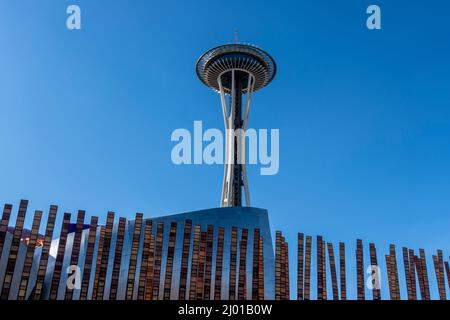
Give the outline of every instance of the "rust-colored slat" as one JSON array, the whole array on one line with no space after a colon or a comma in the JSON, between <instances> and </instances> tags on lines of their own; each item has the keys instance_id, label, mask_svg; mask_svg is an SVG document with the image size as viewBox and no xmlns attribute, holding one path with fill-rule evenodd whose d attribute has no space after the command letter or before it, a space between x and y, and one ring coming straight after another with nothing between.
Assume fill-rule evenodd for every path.
<instances>
[{"instance_id":1,"label":"rust-colored slat","mask_svg":"<svg viewBox=\"0 0 450 320\"><path fill-rule=\"evenodd\" d=\"M224 229L221 227L219 227L218 232L217 246L216 261L215 274L214 295L214 300L220 300L221 298L221 291L222 273L223 255L224 233Z\"/></svg>"},{"instance_id":2,"label":"rust-colored slat","mask_svg":"<svg viewBox=\"0 0 450 320\"><path fill-rule=\"evenodd\" d=\"M450 269L449 262L446 261L445 264L445 268L447 279L449 289L450 291Z\"/></svg>"},{"instance_id":3,"label":"rust-colored slat","mask_svg":"<svg viewBox=\"0 0 450 320\"><path fill-rule=\"evenodd\" d=\"M104 300L104 292L107 274L108 263L110 251L112 235L112 231L114 223L114 216L115 216L114 212L108 212L105 230L103 247L102 250L101 261L99 270L98 274L97 291L96 300Z\"/></svg>"},{"instance_id":4,"label":"rust-colored slat","mask_svg":"<svg viewBox=\"0 0 450 320\"><path fill-rule=\"evenodd\" d=\"M144 229L144 237L142 250L141 261L141 265L139 275L138 287L137 300L144 300L145 298L146 280L148 268L148 264L149 260L148 257L150 253L150 243L152 231L152 220L146 220L144 224L145 224Z\"/></svg>"},{"instance_id":5,"label":"rust-colored slat","mask_svg":"<svg viewBox=\"0 0 450 320\"><path fill-rule=\"evenodd\" d=\"M194 300L196 299L197 287L197 279L199 259L200 243L200 228L199 224L194 226L193 249L191 263L191 270L189 292L189 300Z\"/></svg>"},{"instance_id":6,"label":"rust-colored slat","mask_svg":"<svg viewBox=\"0 0 450 320\"><path fill-rule=\"evenodd\" d=\"M323 241L322 244L322 268L323 286L323 290L322 294L323 294L322 298L323 300L327 300L327 286L326 267L326 248L325 241Z\"/></svg>"},{"instance_id":7,"label":"rust-colored slat","mask_svg":"<svg viewBox=\"0 0 450 320\"><path fill-rule=\"evenodd\" d=\"M365 293L364 272L364 268L363 251L363 247L362 240L358 238L357 243L356 255L357 277L357 299L360 300L365 300Z\"/></svg>"},{"instance_id":8,"label":"rust-colored slat","mask_svg":"<svg viewBox=\"0 0 450 320\"><path fill-rule=\"evenodd\" d=\"M371 266L376 267L378 270L378 265L376 248L374 243L370 243L369 245L370 255L370 260ZM381 294L380 290L379 283L378 283L378 287L375 287L376 283L373 283L373 287L374 286L372 290L373 300L380 300L381 298ZM377 277L377 281L379 282L380 278L380 274L374 274L373 272L375 271L372 271L372 275Z\"/></svg>"},{"instance_id":9,"label":"rust-colored slat","mask_svg":"<svg viewBox=\"0 0 450 320\"><path fill-rule=\"evenodd\" d=\"M420 259L421 269L422 273L425 297L425 300L430 300L430 293L429 284L427 267L425 251L424 249L419 249L419 253Z\"/></svg>"},{"instance_id":10,"label":"rust-colored slat","mask_svg":"<svg viewBox=\"0 0 450 320\"><path fill-rule=\"evenodd\" d=\"M260 235L258 245L259 243L259 260L258 265L259 269L258 276L259 280L258 287L258 300L264 300L265 298L265 292L264 287L265 289L264 280L264 252L263 247L264 249L263 239Z\"/></svg>"},{"instance_id":11,"label":"rust-colored slat","mask_svg":"<svg viewBox=\"0 0 450 320\"><path fill-rule=\"evenodd\" d=\"M402 250L403 261L405 274L405 279L407 287L407 292L408 300L413 300L412 295L411 277L411 273L409 261L409 256L408 249L405 247L403 247Z\"/></svg>"},{"instance_id":12,"label":"rust-colored slat","mask_svg":"<svg viewBox=\"0 0 450 320\"><path fill-rule=\"evenodd\" d=\"M229 284L229 300L235 300L236 298L236 275L237 253L237 243L238 231L237 227L232 227L231 235L230 248L230 263Z\"/></svg>"},{"instance_id":13,"label":"rust-colored slat","mask_svg":"<svg viewBox=\"0 0 450 320\"><path fill-rule=\"evenodd\" d=\"M284 299L286 300L290 300L290 286L289 267L289 253L288 244L285 240L284 242L284 266L285 270L284 272L285 278L284 282L285 286L284 293Z\"/></svg>"},{"instance_id":14,"label":"rust-colored slat","mask_svg":"<svg viewBox=\"0 0 450 320\"><path fill-rule=\"evenodd\" d=\"M297 264L297 300L302 300L304 299L303 288L303 278L304 268L303 264L304 258L304 234L302 233L298 233Z\"/></svg>"},{"instance_id":15,"label":"rust-colored slat","mask_svg":"<svg viewBox=\"0 0 450 320\"><path fill-rule=\"evenodd\" d=\"M439 270L440 280L441 284L440 289L440 294L441 300L446 300L446 296L445 279L445 274L444 265L443 252L442 250L438 250L437 253L437 259Z\"/></svg>"},{"instance_id":16,"label":"rust-colored slat","mask_svg":"<svg viewBox=\"0 0 450 320\"><path fill-rule=\"evenodd\" d=\"M33 221L32 226L30 237L27 247L26 255L23 268L21 281L20 282L19 290L17 300L24 300L26 296L27 288L34 256L36 245L40 224L42 216L42 211L36 210Z\"/></svg>"},{"instance_id":17,"label":"rust-colored slat","mask_svg":"<svg viewBox=\"0 0 450 320\"><path fill-rule=\"evenodd\" d=\"M7 231L8 229L9 222L12 209L12 205L10 204L5 204L4 206L2 218L0 228L0 258L1 258L3 250L5 240Z\"/></svg>"},{"instance_id":18,"label":"rust-colored slat","mask_svg":"<svg viewBox=\"0 0 450 320\"><path fill-rule=\"evenodd\" d=\"M276 231L276 238L275 259L275 300L281 300L281 283L282 263L282 244L281 233L280 231Z\"/></svg>"},{"instance_id":19,"label":"rust-colored slat","mask_svg":"<svg viewBox=\"0 0 450 320\"><path fill-rule=\"evenodd\" d=\"M69 227L71 214L69 213L65 213L64 216L60 235L57 254L55 265L52 277L50 291L50 295L49 300L56 300L57 298L59 285L62 271L62 267L65 253L65 249L67 240L68 230Z\"/></svg>"},{"instance_id":20,"label":"rust-colored slat","mask_svg":"<svg viewBox=\"0 0 450 320\"><path fill-rule=\"evenodd\" d=\"M446 300L445 283L445 276L443 272L443 262L442 251L438 249L438 255L432 255L435 272L438 287L438 291L440 300Z\"/></svg>"},{"instance_id":21,"label":"rust-colored slat","mask_svg":"<svg viewBox=\"0 0 450 320\"><path fill-rule=\"evenodd\" d=\"M154 267L153 272L152 298L154 300L159 300L159 294L161 271L162 258L163 242L164 225L162 222L158 222L157 227L156 237L155 250Z\"/></svg>"},{"instance_id":22,"label":"rust-colored slat","mask_svg":"<svg viewBox=\"0 0 450 320\"><path fill-rule=\"evenodd\" d=\"M133 298L134 289L136 276L137 262L139 251L139 246L141 235L142 230L143 214L141 213L136 213L135 220L131 249L131 252L128 271L126 293L126 300L132 300Z\"/></svg>"},{"instance_id":23,"label":"rust-colored slat","mask_svg":"<svg viewBox=\"0 0 450 320\"><path fill-rule=\"evenodd\" d=\"M310 281L311 261L311 248L312 240L311 236L306 236L305 253L305 264L304 285L304 299L306 300L310 300Z\"/></svg>"},{"instance_id":24,"label":"rust-colored slat","mask_svg":"<svg viewBox=\"0 0 450 320\"><path fill-rule=\"evenodd\" d=\"M259 283L259 248L260 232L259 228L255 228L253 234L253 249L252 270L252 300L258 300L259 288L258 289Z\"/></svg>"},{"instance_id":25,"label":"rust-colored slat","mask_svg":"<svg viewBox=\"0 0 450 320\"><path fill-rule=\"evenodd\" d=\"M126 226L127 220L121 216L119 219L116 238L114 254L113 266L111 280L109 295L109 300L117 300L118 286L122 257L123 246Z\"/></svg>"},{"instance_id":26,"label":"rust-colored slat","mask_svg":"<svg viewBox=\"0 0 450 320\"><path fill-rule=\"evenodd\" d=\"M206 252L205 271L204 292L203 297L204 295L204 300L211 300L211 281L212 267L213 245L214 228L212 225L208 225L207 231L206 246Z\"/></svg>"},{"instance_id":27,"label":"rust-colored slat","mask_svg":"<svg viewBox=\"0 0 450 320\"><path fill-rule=\"evenodd\" d=\"M282 236L281 239L281 288L281 300L286 300L286 291L287 287L286 282L286 240L284 236Z\"/></svg>"},{"instance_id":28,"label":"rust-colored slat","mask_svg":"<svg viewBox=\"0 0 450 320\"><path fill-rule=\"evenodd\" d=\"M105 226L101 226L100 229L100 234L98 247L97 252L96 266L95 267L94 278L92 294L92 299L96 301L98 294L98 290L99 278L101 262L102 259L105 236L105 232L106 230Z\"/></svg>"},{"instance_id":29,"label":"rust-colored slat","mask_svg":"<svg viewBox=\"0 0 450 320\"><path fill-rule=\"evenodd\" d=\"M281 238L281 273L280 286L281 284L280 296L281 300L287 300L288 298L288 266L287 251L287 247L286 243L285 238L283 235Z\"/></svg>"},{"instance_id":30,"label":"rust-colored slat","mask_svg":"<svg viewBox=\"0 0 450 320\"><path fill-rule=\"evenodd\" d=\"M8 258L7 263L5 274L4 273L3 285L1 293L0 300L7 300L9 296L12 281L20 244L26 212L28 204L28 200L21 200L14 230Z\"/></svg>"},{"instance_id":31,"label":"rust-colored slat","mask_svg":"<svg viewBox=\"0 0 450 320\"><path fill-rule=\"evenodd\" d=\"M40 258L39 267L37 273L36 283L32 295L32 300L39 300L44 297L42 297L42 290L46 273L49 255L49 252L52 240L54 227L57 213L57 205L50 205L49 215L47 221L46 229Z\"/></svg>"},{"instance_id":32,"label":"rust-colored slat","mask_svg":"<svg viewBox=\"0 0 450 320\"><path fill-rule=\"evenodd\" d=\"M411 292L411 296L412 300L417 300L417 294L416 275L416 271L414 257L414 250L410 249L408 251L409 260L410 278Z\"/></svg>"},{"instance_id":33,"label":"rust-colored slat","mask_svg":"<svg viewBox=\"0 0 450 320\"><path fill-rule=\"evenodd\" d=\"M201 232L200 241L199 259L198 268L197 278L196 295L196 299L199 300L203 300L204 284L205 259L206 257L206 232Z\"/></svg>"},{"instance_id":34,"label":"rust-colored slat","mask_svg":"<svg viewBox=\"0 0 450 320\"><path fill-rule=\"evenodd\" d=\"M417 272L419 284L420 294L420 299L422 300L426 300L426 293L423 276L422 268L422 264L419 257L416 255L414 255L414 262L415 268Z\"/></svg>"},{"instance_id":35,"label":"rust-colored slat","mask_svg":"<svg viewBox=\"0 0 450 320\"><path fill-rule=\"evenodd\" d=\"M324 278L323 277L323 243L322 236L317 236L316 241L316 250L317 250L316 254L317 264L316 262L317 268L317 299L322 301L323 297L324 284L323 282Z\"/></svg>"},{"instance_id":36,"label":"rust-colored slat","mask_svg":"<svg viewBox=\"0 0 450 320\"><path fill-rule=\"evenodd\" d=\"M199 300L203 300L204 284L205 265L206 253L206 232L201 232L200 241L199 259L198 268L197 278L196 295L196 299Z\"/></svg>"},{"instance_id":37,"label":"rust-colored slat","mask_svg":"<svg viewBox=\"0 0 450 320\"><path fill-rule=\"evenodd\" d=\"M153 298L153 293L152 289L154 273L154 264L155 256L154 258L155 250L155 238L153 234L151 234L150 237L150 243L148 260L147 267L146 283L145 296L145 300L152 300Z\"/></svg>"},{"instance_id":38,"label":"rust-colored slat","mask_svg":"<svg viewBox=\"0 0 450 320\"><path fill-rule=\"evenodd\" d=\"M238 278L238 300L247 300L247 283L246 274L247 270L246 269L247 249L248 233L248 229L242 229L241 234L241 238L239 248L239 273Z\"/></svg>"},{"instance_id":39,"label":"rust-colored slat","mask_svg":"<svg viewBox=\"0 0 450 320\"><path fill-rule=\"evenodd\" d=\"M166 262L165 276L164 285L163 300L170 300L171 292L172 279L173 265L174 254L175 248L176 235L177 223L173 221L170 226L168 248Z\"/></svg>"},{"instance_id":40,"label":"rust-colored slat","mask_svg":"<svg viewBox=\"0 0 450 320\"><path fill-rule=\"evenodd\" d=\"M192 220L189 219L184 222L183 246L182 251L181 265L179 285L179 293L178 300L185 300L186 298L187 279L189 262L190 244L191 236Z\"/></svg>"},{"instance_id":41,"label":"rust-colored slat","mask_svg":"<svg viewBox=\"0 0 450 320\"><path fill-rule=\"evenodd\" d=\"M438 259L436 255L432 255L433 264L435 273L438 290L438 292L440 300L444 300L442 299L441 290L440 271L439 269L438 262L439 264Z\"/></svg>"},{"instance_id":42,"label":"rust-colored slat","mask_svg":"<svg viewBox=\"0 0 450 320\"><path fill-rule=\"evenodd\" d=\"M80 251L81 241L84 223L85 213L85 211L81 210L79 210L77 215L76 228L73 241L70 261L70 265L74 266L78 266L79 255ZM65 293L65 300L72 300L73 294L73 289L69 288L66 284L65 288L66 292Z\"/></svg>"},{"instance_id":43,"label":"rust-colored slat","mask_svg":"<svg viewBox=\"0 0 450 320\"><path fill-rule=\"evenodd\" d=\"M339 300L339 296L337 279L337 275L335 261L334 252L332 243L327 243L329 260L330 266L331 278L332 282L332 286L333 300Z\"/></svg>"},{"instance_id":44,"label":"rust-colored slat","mask_svg":"<svg viewBox=\"0 0 450 320\"><path fill-rule=\"evenodd\" d=\"M391 256L389 255L385 255L386 267L387 271L388 283L389 288L390 300L395 300L395 293L394 286L393 282L394 282L392 273L391 268Z\"/></svg>"},{"instance_id":45,"label":"rust-colored slat","mask_svg":"<svg viewBox=\"0 0 450 320\"><path fill-rule=\"evenodd\" d=\"M285 242L285 237L281 235L281 243L280 247L281 251L281 263L280 282L280 298L281 300L285 300L286 292L286 267L285 263L286 261Z\"/></svg>"},{"instance_id":46,"label":"rust-colored slat","mask_svg":"<svg viewBox=\"0 0 450 320\"><path fill-rule=\"evenodd\" d=\"M390 247L390 268L392 276L393 283L394 300L400 300L400 292L399 283L398 272L396 254L395 245L391 244Z\"/></svg>"},{"instance_id":47,"label":"rust-colored slat","mask_svg":"<svg viewBox=\"0 0 450 320\"><path fill-rule=\"evenodd\" d=\"M91 218L89 230L87 247L85 257L84 267L81 287L80 292L80 300L87 300L88 293L91 274L93 261L96 238L98 221L98 217L94 216Z\"/></svg>"},{"instance_id":48,"label":"rust-colored slat","mask_svg":"<svg viewBox=\"0 0 450 320\"><path fill-rule=\"evenodd\" d=\"M346 272L345 253L345 243L341 242L339 244L340 268L340 281L341 297L340 295L341 300L345 300L347 299L346 290Z\"/></svg>"}]
</instances>

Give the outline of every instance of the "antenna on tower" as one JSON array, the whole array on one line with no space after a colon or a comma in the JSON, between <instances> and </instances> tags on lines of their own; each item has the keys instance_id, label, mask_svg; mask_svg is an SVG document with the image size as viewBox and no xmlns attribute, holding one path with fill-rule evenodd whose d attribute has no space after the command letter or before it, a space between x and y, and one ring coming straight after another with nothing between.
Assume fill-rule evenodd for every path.
<instances>
[{"instance_id":1,"label":"antenna on tower","mask_svg":"<svg viewBox=\"0 0 450 320\"><path fill-rule=\"evenodd\" d=\"M238 44L239 31L236 29L234 33L234 36L235 44Z\"/></svg>"}]
</instances>

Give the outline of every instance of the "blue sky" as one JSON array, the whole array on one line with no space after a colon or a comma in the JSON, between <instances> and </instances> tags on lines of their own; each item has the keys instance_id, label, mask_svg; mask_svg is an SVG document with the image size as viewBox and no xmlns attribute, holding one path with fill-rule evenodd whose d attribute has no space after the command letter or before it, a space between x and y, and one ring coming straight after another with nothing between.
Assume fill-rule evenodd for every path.
<instances>
[{"instance_id":1,"label":"blue sky","mask_svg":"<svg viewBox=\"0 0 450 320\"><path fill-rule=\"evenodd\" d=\"M255 128L278 128L280 132L280 170L277 176L260 176L258 165L248 168L252 205L269 209L272 230L283 230L290 245L291 261L294 269L296 232L318 235L331 242L346 241L348 250L348 264L354 269L354 253L357 238L363 239L365 246L371 241L377 243L378 259L383 261L390 242L397 244L397 256L401 257L401 246L426 249L429 254L441 247L448 258L450 215L450 44L448 18L449 4L439 1L316 1L146 1L24 0L2 1L0 15L0 200L17 206L20 198L30 199L30 209L47 209L50 204L59 204L62 211L76 212L80 208L105 220L107 209L131 219L138 210L149 217L219 206L223 170L221 166L175 166L170 160L171 132L177 128L193 128L193 120L202 120L204 128L223 128L223 123L218 96L200 83L195 74L195 61L206 49L234 40L234 30L238 29L240 42L256 44L272 54L278 65L278 74L273 82L254 96L249 126ZM370 31L365 27L366 7L377 3L382 9L382 31ZM82 12L82 31L66 30L66 7L71 4L80 5ZM435 283L432 261L429 255L430 282ZM356 277L349 271L349 288L355 285ZM403 266L399 258L400 275L403 280ZM387 298L387 285L381 293Z\"/></svg>"}]
</instances>

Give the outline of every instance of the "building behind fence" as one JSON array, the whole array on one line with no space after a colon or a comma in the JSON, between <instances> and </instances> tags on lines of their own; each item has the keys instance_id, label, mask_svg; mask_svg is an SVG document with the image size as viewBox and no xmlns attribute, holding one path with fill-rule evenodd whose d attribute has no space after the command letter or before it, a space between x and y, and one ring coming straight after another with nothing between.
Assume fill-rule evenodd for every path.
<instances>
[{"instance_id":1,"label":"building behind fence","mask_svg":"<svg viewBox=\"0 0 450 320\"><path fill-rule=\"evenodd\" d=\"M434 274L428 274L426 253L422 248L417 251L407 248L398 249L392 244L387 255L378 255L374 242L369 244L369 257L364 257L362 240L357 239L354 259L346 262L346 246L343 242L336 244L324 241L322 236L313 237L299 232L296 246L289 246L281 231L276 231L272 242L267 210L245 207L216 208L144 220L143 214L137 213L134 220L118 219L109 211L104 225L94 216L87 220L82 209L72 218L70 213L64 213L59 234L53 234L59 207L51 205L48 214L36 209L30 230L23 228L29 201L21 200L15 225L11 227L12 204L4 206L0 229L0 300L220 300L256 300L271 299L282 300L295 299L302 300L319 299L347 300L347 274L349 268L356 268L356 298L364 301L369 290L374 300L382 299L379 284L380 273L387 276L390 300L400 300L400 272L404 273L408 300L430 300L430 282L436 282L439 299L446 300L446 288L450 288L450 269L441 249L430 260L434 267ZM372 267L371 286L367 286L366 262ZM296 250L297 261L289 261L289 250ZM386 270L378 269L380 258L386 262ZM290 273L297 271L296 283L290 282ZM45 234L39 234L39 229L46 219ZM403 271L397 264L398 259L403 260ZM293 285L296 289L296 297L291 295ZM313 282L317 292L313 293L311 289ZM314 260L315 270L310 265Z\"/></svg>"}]
</instances>

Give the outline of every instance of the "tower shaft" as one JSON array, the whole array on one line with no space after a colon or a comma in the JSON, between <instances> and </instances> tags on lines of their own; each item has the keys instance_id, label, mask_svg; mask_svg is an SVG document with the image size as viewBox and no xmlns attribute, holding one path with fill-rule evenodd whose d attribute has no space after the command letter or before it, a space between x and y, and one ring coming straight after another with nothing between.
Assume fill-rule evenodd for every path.
<instances>
[{"instance_id":1,"label":"tower shaft","mask_svg":"<svg viewBox=\"0 0 450 320\"><path fill-rule=\"evenodd\" d=\"M240 151L238 147L239 143L240 136L234 135L233 140L234 160L234 164L232 178L232 206L242 206L242 187L244 186L242 174L243 173L242 166L246 164L239 163L240 156ZM233 109L233 128L236 130L243 130L242 107L242 91L244 86L243 83L243 77L237 74L235 77L234 90L235 94L234 103L232 97L230 97L230 104Z\"/></svg>"},{"instance_id":2,"label":"tower shaft","mask_svg":"<svg viewBox=\"0 0 450 320\"><path fill-rule=\"evenodd\" d=\"M221 74L218 78L226 133L226 144L224 173L222 189L221 206L228 207L243 206L242 188L244 189L245 199L245 205L250 207L249 189L247 179L245 163L246 158L245 132L247 127L251 98L254 86L254 78L252 74L238 70L233 70ZM229 93L229 105L227 105L225 96L224 83L231 89ZM245 92L245 103L243 106L243 92Z\"/></svg>"},{"instance_id":3,"label":"tower shaft","mask_svg":"<svg viewBox=\"0 0 450 320\"><path fill-rule=\"evenodd\" d=\"M226 143L224 173L222 185L221 207L239 207L244 205L243 196L245 194L245 205L250 207L249 189L245 164L246 158L246 133L252 96L254 92L264 87L273 80L276 73L276 65L274 59L265 51L254 46L236 43L216 47L205 52L199 59L196 65L197 76L204 84L220 94L221 103L226 133Z\"/></svg>"}]
</instances>

